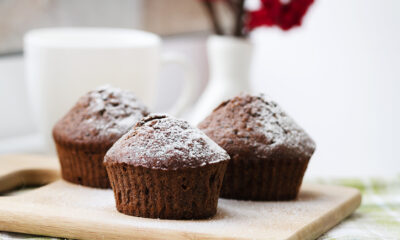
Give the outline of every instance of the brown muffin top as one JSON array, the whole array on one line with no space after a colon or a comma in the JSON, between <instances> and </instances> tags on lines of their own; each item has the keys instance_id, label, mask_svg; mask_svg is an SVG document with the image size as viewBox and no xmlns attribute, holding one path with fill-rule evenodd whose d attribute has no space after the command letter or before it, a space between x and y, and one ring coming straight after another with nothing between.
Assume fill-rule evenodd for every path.
<instances>
[{"instance_id":1,"label":"brown muffin top","mask_svg":"<svg viewBox=\"0 0 400 240\"><path fill-rule=\"evenodd\" d=\"M199 124L199 128L203 130L209 137L215 141L229 153L233 158L235 154L244 154L258 158L265 158L271 155L275 150L284 151L295 158L300 159L309 159L315 150L315 143L302 128L297 125L276 103L262 95L254 96L247 94L242 94L222 103L205 119Z\"/></svg>"},{"instance_id":2,"label":"brown muffin top","mask_svg":"<svg viewBox=\"0 0 400 240\"><path fill-rule=\"evenodd\" d=\"M76 145L89 146L93 144L99 144L109 147L141 119L149 114L148 109L137 99L135 95L131 92L108 86L103 86L82 96L71 110L60 120L56 124L53 129L53 135L56 141L62 144L72 144Z\"/></svg>"},{"instance_id":3,"label":"brown muffin top","mask_svg":"<svg viewBox=\"0 0 400 240\"><path fill-rule=\"evenodd\" d=\"M105 163L111 163L118 162L155 169L171 170L185 168L193 168L228 160L229 156L226 152L200 130L191 126L188 122L165 115L161 115L151 114L137 123L135 127L115 143L107 153L105 157Z\"/></svg>"}]
</instances>

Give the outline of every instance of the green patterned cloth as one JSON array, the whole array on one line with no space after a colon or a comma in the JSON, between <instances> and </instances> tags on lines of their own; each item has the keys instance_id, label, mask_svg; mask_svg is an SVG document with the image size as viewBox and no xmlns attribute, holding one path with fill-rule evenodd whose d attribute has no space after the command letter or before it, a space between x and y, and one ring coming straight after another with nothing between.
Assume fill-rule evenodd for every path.
<instances>
[{"instance_id":1,"label":"green patterned cloth","mask_svg":"<svg viewBox=\"0 0 400 240\"><path fill-rule=\"evenodd\" d=\"M356 240L360 239L367 240L379 240L383 239L388 240L400 240L400 175L396 178L388 179L377 178L363 179L343 179L334 181L320 180L321 183L333 183L339 185L343 185L358 188L361 192L363 197L361 206L351 216L331 230L319 238L319 240Z\"/></svg>"},{"instance_id":2,"label":"green patterned cloth","mask_svg":"<svg viewBox=\"0 0 400 240\"><path fill-rule=\"evenodd\" d=\"M386 179L379 178L361 179L344 179L332 180L320 179L312 181L327 184L333 184L354 187L360 190L363 196L362 204L359 209L348 218L325 234L317 240L356 240L360 239L365 240L400 240L400 175L396 178ZM55 238L37 237L28 235L9 233L4 233L0 232L0 240L16 239L45 240L53 239Z\"/></svg>"}]
</instances>

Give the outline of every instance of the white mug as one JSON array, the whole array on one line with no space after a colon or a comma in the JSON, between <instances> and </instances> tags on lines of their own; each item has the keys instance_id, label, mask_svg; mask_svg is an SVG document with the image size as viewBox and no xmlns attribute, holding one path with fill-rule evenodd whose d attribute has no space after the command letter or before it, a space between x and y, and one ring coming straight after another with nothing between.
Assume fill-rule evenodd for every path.
<instances>
[{"instance_id":1,"label":"white mug","mask_svg":"<svg viewBox=\"0 0 400 240\"><path fill-rule=\"evenodd\" d=\"M193 101L192 97L195 96L196 86L190 66L180 54L161 54L161 38L154 34L137 30L104 28L52 28L33 30L27 33L24 38L25 70L30 101L36 123L45 143L45 151L54 152L53 143L51 137L51 130L56 121L64 115L83 94L102 85L108 84L134 92L144 103L151 107L155 101L156 82L159 76L160 67L162 63L174 63L181 64L185 72L185 84L180 97L170 113L174 115L179 115Z\"/></svg>"}]
</instances>

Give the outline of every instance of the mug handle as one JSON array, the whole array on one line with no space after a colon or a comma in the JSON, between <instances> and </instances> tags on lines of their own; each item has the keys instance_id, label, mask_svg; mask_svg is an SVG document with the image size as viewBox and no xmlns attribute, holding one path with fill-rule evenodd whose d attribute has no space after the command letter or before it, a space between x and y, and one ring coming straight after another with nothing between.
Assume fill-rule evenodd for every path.
<instances>
[{"instance_id":1,"label":"mug handle","mask_svg":"<svg viewBox=\"0 0 400 240\"><path fill-rule=\"evenodd\" d=\"M196 80L192 63L185 56L178 53L172 52L167 52L162 54L161 59L163 65L170 64L174 64L182 66L184 73L183 77L184 83L183 88L178 99L174 105L170 109L168 112L170 114L178 117L194 102L196 94L196 90L198 89L198 83Z\"/></svg>"}]
</instances>

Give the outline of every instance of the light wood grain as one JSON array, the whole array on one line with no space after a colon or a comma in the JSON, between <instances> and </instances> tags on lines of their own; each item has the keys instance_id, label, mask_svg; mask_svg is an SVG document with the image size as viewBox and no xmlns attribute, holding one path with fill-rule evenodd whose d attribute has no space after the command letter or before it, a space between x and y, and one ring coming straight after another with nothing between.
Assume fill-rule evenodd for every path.
<instances>
[{"instance_id":1,"label":"light wood grain","mask_svg":"<svg viewBox=\"0 0 400 240\"><path fill-rule=\"evenodd\" d=\"M29 186L42 185L52 182L60 178L59 169L59 164L57 158L52 156L34 155L2 155L0 158L0 193L3 193L19 187L25 186Z\"/></svg>"},{"instance_id":2,"label":"light wood grain","mask_svg":"<svg viewBox=\"0 0 400 240\"><path fill-rule=\"evenodd\" d=\"M217 214L214 218L207 220L187 220L183 221L151 219L127 216L116 212L112 190L93 189L72 184L60 180L22 195L6 197L0 197L0 230L78 239L314 239L341 221L359 206L361 199L360 193L356 190L351 188L313 184L304 184L299 197L297 201L275 202L257 202L220 199ZM4 165L4 159L0 157L0 166ZM4 183L0 171L0 185Z\"/></svg>"}]
</instances>

